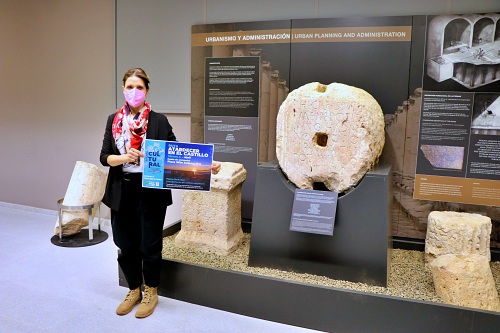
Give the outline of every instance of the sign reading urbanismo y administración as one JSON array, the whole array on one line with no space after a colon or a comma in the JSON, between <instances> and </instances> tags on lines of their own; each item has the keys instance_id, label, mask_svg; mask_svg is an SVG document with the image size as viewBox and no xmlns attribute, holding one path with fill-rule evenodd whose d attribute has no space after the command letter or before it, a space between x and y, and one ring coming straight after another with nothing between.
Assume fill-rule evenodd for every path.
<instances>
[{"instance_id":1,"label":"sign reading urbanismo y administraci\u00f3n","mask_svg":"<svg viewBox=\"0 0 500 333\"><path fill-rule=\"evenodd\" d=\"M162 189L178 189L191 190L210 191L211 172L211 168L213 160L213 145L209 144L200 144L146 139L145 150L143 180L143 187Z\"/></svg>"}]
</instances>

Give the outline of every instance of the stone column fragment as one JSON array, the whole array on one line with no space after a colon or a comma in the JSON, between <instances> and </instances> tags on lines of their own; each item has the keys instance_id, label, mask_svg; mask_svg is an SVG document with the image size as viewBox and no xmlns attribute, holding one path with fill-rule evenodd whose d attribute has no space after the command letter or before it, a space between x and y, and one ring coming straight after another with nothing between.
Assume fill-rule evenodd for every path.
<instances>
[{"instance_id":1,"label":"stone column fragment","mask_svg":"<svg viewBox=\"0 0 500 333\"><path fill-rule=\"evenodd\" d=\"M268 156L268 161L273 161L276 157L276 132L277 116L279 108L278 102L279 82L279 70L274 70L271 74L270 98L269 119L269 133Z\"/></svg>"},{"instance_id":2,"label":"stone column fragment","mask_svg":"<svg viewBox=\"0 0 500 333\"><path fill-rule=\"evenodd\" d=\"M107 177L107 171L87 162L77 161L75 166L62 204L66 206L79 206L88 205L100 202L104 193ZM62 236L69 236L79 233L82 228L88 225L88 210L76 211L63 210L62 215ZM55 234L59 234L59 217L56 222ZM94 207L92 217L94 217L98 206Z\"/></svg>"},{"instance_id":3,"label":"stone column fragment","mask_svg":"<svg viewBox=\"0 0 500 333\"><path fill-rule=\"evenodd\" d=\"M450 304L493 311L500 311L500 302L491 270L486 256L477 254L463 255L448 254L437 257L430 265L436 292L445 302Z\"/></svg>"},{"instance_id":4,"label":"stone column fragment","mask_svg":"<svg viewBox=\"0 0 500 333\"><path fill-rule=\"evenodd\" d=\"M261 100L259 114L259 133L258 162L268 162L269 129L270 92L271 86L271 64L267 61L262 61L261 84Z\"/></svg>"},{"instance_id":5,"label":"stone column fragment","mask_svg":"<svg viewBox=\"0 0 500 333\"><path fill-rule=\"evenodd\" d=\"M464 255L473 254L484 255L489 262L491 257L490 250L490 236L492 228L491 220L489 217L477 214L466 213L447 211L432 211L428 217L428 224L425 245L425 255L426 261L430 263L435 258L441 255L448 254L459 254Z\"/></svg>"},{"instance_id":6,"label":"stone column fragment","mask_svg":"<svg viewBox=\"0 0 500 333\"><path fill-rule=\"evenodd\" d=\"M241 163L221 162L221 169L218 174L212 176L210 192L194 191L184 191L183 195L182 216L181 230L175 239L175 246L200 250L206 252L214 252L223 255L227 255L236 249L241 243L243 235L241 227L241 189L246 176L246 171Z\"/></svg>"},{"instance_id":7,"label":"stone column fragment","mask_svg":"<svg viewBox=\"0 0 500 333\"><path fill-rule=\"evenodd\" d=\"M287 84L286 80L279 80L278 83L278 111L279 109L279 108L286 98L287 97L288 89L286 85Z\"/></svg>"},{"instance_id":8,"label":"stone column fragment","mask_svg":"<svg viewBox=\"0 0 500 333\"><path fill-rule=\"evenodd\" d=\"M250 51L248 47L248 45L235 45L237 46L233 46L232 52L232 56L235 57L241 57L248 56L250 55Z\"/></svg>"}]
</instances>

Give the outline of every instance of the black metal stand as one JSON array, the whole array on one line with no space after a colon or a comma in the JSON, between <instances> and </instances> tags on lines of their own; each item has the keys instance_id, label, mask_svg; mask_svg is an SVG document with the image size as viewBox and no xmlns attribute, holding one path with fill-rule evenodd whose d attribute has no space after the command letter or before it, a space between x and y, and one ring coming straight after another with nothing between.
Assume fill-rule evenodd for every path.
<instances>
[{"instance_id":1,"label":"black metal stand","mask_svg":"<svg viewBox=\"0 0 500 333\"><path fill-rule=\"evenodd\" d=\"M95 245L105 241L108 237L107 232L101 231L100 214L100 202L87 205L72 206L64 205L63 202L63 198L57 201L58 207L59 229L59 235L55 235L51 238L51 242L55 245L63 247L81 247ZM88 215L88 232L82 228L79 233L72 235L63 237L62 232L62 221L63 211L70 211L77 212L86 211ZM97 206L98 220L98 228L97 232L93 228L92 210ZM89 234L87 239L85 234Z\"/></svg>"},{"instance_id":2,"label":"black metal stand","mask_svg":"<svg viewBox=\"0 0 500 333\"><path fill-rule=\"evenodd\" d=\"M95 245L104 242L108 238L108 234L101 230L92 230L93 237L92 241L88 239L88 232L86 229L82 229L79 233L70 236L66 236L61 238L57 235L51 236L51 243L57 246L64 247L83 247Z\"/></svg>"}]
</instances>

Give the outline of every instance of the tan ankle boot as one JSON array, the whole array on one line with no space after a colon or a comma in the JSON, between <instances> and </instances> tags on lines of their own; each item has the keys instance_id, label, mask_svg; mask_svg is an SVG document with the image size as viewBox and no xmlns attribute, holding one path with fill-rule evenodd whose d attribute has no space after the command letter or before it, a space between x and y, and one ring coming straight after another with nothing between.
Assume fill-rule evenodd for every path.
<instances>
[{"instance_id":1,"label":"tan ankle boot","mask_svg":"<svg viewBox=\"0 0 500 333\"><path fill-rule=\"evenodd\" d=\"M146 285L145 284L144 292L144 296L136 312L135 317L138 318L144 318L152 314L158 302L157 288L155 287L150 287Z\"/></svg>"},{"instance_id":2,"label":"tan ankle boot","mask_svg":"<svg viewBox=\"0 0 500 333\"><path fill-rule=\"evenodd\" d=\"M120 304L116 310L116 314L119 315L125 315L129 313L133 308L136 304L140 303L142 296L140 288L135 288L137 289L131 290L129 291L124 301Z\"/></svg>"}]
</instances>

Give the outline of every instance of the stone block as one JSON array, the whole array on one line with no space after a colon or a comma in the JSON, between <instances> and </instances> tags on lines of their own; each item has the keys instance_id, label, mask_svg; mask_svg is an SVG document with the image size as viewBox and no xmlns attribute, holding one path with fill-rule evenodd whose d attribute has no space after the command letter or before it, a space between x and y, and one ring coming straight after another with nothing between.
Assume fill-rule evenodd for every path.
<instances>
[{"instance_id":1,"label":"stone block","mask_svg":"<svg viewBox=\"0 0 500 333\"><path fill-rule=\"evenodd\" d=\"M488 259L484 255L474 254L465 255L448 254L439 256L429 266L432 272L435 289L437 294L444 302L455 305L493 311L500 311L500 302Z\"/></svg>"},{"instance_id":2,"label":"stone block","mask_svg":"<svg viewBox=\"0 0 500 333\"><path fill-rule=\"evenodd\" d=\"M334 82L328 86L315 82L305 85L289 93L279 110L277 122L276 152L280 167L290 180L298 187L304 189L314 189L314 183L323 183L330 191L343 192L356 185L369 170L377 163L385 142L384 117L381 107L369 93L358 88Z\"/></svg>"},{"instance_id":3,"label":"stone block","mask_svg":"<svg viewBox=\"0 0 500 333\"><path fill-rule=\"evenodd\" d=\"M241 163L221 162L221 169L217 175L212 175L210 192L194 191L184 191L183 196L181 229L175 240L175 246L189 248L226 255L235 250L241 243L243 235L241 227L241 188L246 176L246 171Z\"/></svg>"},{"instance_id":4,"label":"stone block","mask_svg":"<svg viewBox=\"0 0 500 333\"><path fill-rule=\"evenodd\" d=\"M490 237L492 226L490 217L477 214L466 213L447 211L432 211L428 217L428 223L425 244L425 257L427 262L431 262L435 258L441 255L450 254L459 254L464 255L473 254L484 255L489 261L491 257L490 250Z\"/></svg>"},{"instance_id":5,"label":"stone block","mask_svg":"<svg viewBox=\"0 0 500 333\"><path fill-rule=\"evenodd\" d=\"M77 160L62 204L66 206L79 206L88 205L100 202L104 194L108 172L98 167L93 164ZM69 236L79 233L82 228L88 225L88 210L77 211L71 210L62 210L62 236ZM59 235L59 218L58 216L54 232ZM92 212L92 219L97 210L97 205Z\"/></svg>"}]
</instances>

